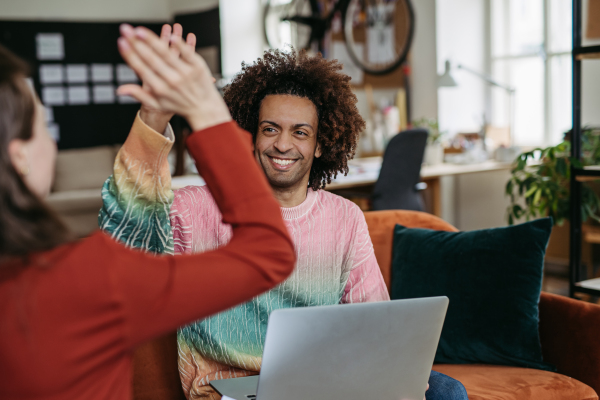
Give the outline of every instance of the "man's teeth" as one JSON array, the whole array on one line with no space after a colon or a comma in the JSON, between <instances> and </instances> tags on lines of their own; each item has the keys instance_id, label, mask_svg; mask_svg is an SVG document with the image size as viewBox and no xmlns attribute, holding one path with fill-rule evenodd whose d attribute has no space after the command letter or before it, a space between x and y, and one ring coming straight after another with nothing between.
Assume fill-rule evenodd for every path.
<instances>
[{"instance_id":1,"label":"man's teeth","mask_svg":"<svg viewBox=\"0 0 600 400\"><path fill-rule=\"evenodd\" d=\"M272 158L272 159L276 164L281 165L283 166L288 165L294 162L296 160L287 160Z\"/></svg>"}]
</instances>

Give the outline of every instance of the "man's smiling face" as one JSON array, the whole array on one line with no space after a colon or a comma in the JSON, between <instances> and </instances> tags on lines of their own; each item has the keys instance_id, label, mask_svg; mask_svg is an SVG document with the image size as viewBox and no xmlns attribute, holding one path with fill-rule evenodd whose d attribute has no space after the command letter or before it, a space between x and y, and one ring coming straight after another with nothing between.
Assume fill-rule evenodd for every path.
<instances>
[{"instance_id":1,"label":"man's smiling face","mask_svg":"<svg viewBox=\"0 0 600 400\"><path fill-rule=\"evenodd\" d=\"M306 188L314 158L321 155L317 142L318 117L315 105L309 99L291 95L268 95L262 101L259 112L259 121L255 144L255 156L265 173L272 187L282 189Z\"/></svg>"}]
</instances>

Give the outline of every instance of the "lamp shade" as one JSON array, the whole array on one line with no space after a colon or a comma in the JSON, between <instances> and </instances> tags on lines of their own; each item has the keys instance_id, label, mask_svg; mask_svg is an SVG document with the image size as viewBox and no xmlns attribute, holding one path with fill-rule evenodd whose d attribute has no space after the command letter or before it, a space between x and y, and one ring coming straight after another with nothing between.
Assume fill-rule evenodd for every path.
<instances>
[{"instance_id":1,"label":"lamp shade","mask_svg":"<svg viewBox=\"0 0 600 400\"><path fill-rule=\"evenodd\" d=\"M450 73L451 67L450 61L447 60L445 63L445 70L443 74L444 75L438 76L438 87L453 87L457 86L457 83Z\"/></svg>"}]
</instances>

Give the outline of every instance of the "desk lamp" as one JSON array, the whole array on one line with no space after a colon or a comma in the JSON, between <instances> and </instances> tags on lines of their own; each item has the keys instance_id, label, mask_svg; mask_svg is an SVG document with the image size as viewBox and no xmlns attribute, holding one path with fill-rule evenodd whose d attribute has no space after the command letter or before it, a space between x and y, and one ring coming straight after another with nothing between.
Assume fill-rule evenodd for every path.
<instances>
[{"instance_id":1,"label":"desk lamp","mask_svg":"<svg viewBox=\"0 0 600 400\"><path fill-rule=\"evenodd\" d=\"M514 125L514 99L515 89L509 86L499 83L487 75L480 73L462 65L458 64L456 68L466 71L486 82L491 85L504 89L509 95L509 141L511 145L513 141ZM445 70L443 74L438 77L438 87L454 87L459 86L451 74L451 64L449 60L445 60Z\"/></svg>"}]
</instances>

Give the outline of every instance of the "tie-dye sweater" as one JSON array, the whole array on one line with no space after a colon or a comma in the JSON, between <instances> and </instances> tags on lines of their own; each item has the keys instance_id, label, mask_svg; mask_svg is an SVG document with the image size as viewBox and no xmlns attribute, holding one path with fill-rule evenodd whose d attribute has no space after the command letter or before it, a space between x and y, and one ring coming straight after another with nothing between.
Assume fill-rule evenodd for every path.
<instances>
[{"instance_id":1,"label":"tie-dye sweater","mask_svg":"<svg viewBox=\"0 0 600 400\"><path fill-rule=\"evenodd\" d=\"M322 190L314 191L309 189L305 201L296 207L281 208L284 221L295 245L297 260L295 271L289 279L279 286L247 303L206 319L181 328L178 333L179 367L183 386L188 398L220 398L208 385L209 380L249 375L259 373L268 317L271 311L282 308L388 300L389 296L376 260L364 216L358 207L346 199ZM173 135L169 127L163 136L149 128L137 117L127 142L118 154L114 167L114 175L105 182L102 194L104 203L99 218L100 227L128 245L159 253L185 254L208 251L226 244L231 238L231 227L225 224L212 196L206 187L191 186L171 192L169 168L166 157L173 143ZM132 157L134 146L138 146L147 154L155 154L156 163L147 165ZM198 290L202 290L203 283L198 281Z\"/></svg>"}]
</instances>

